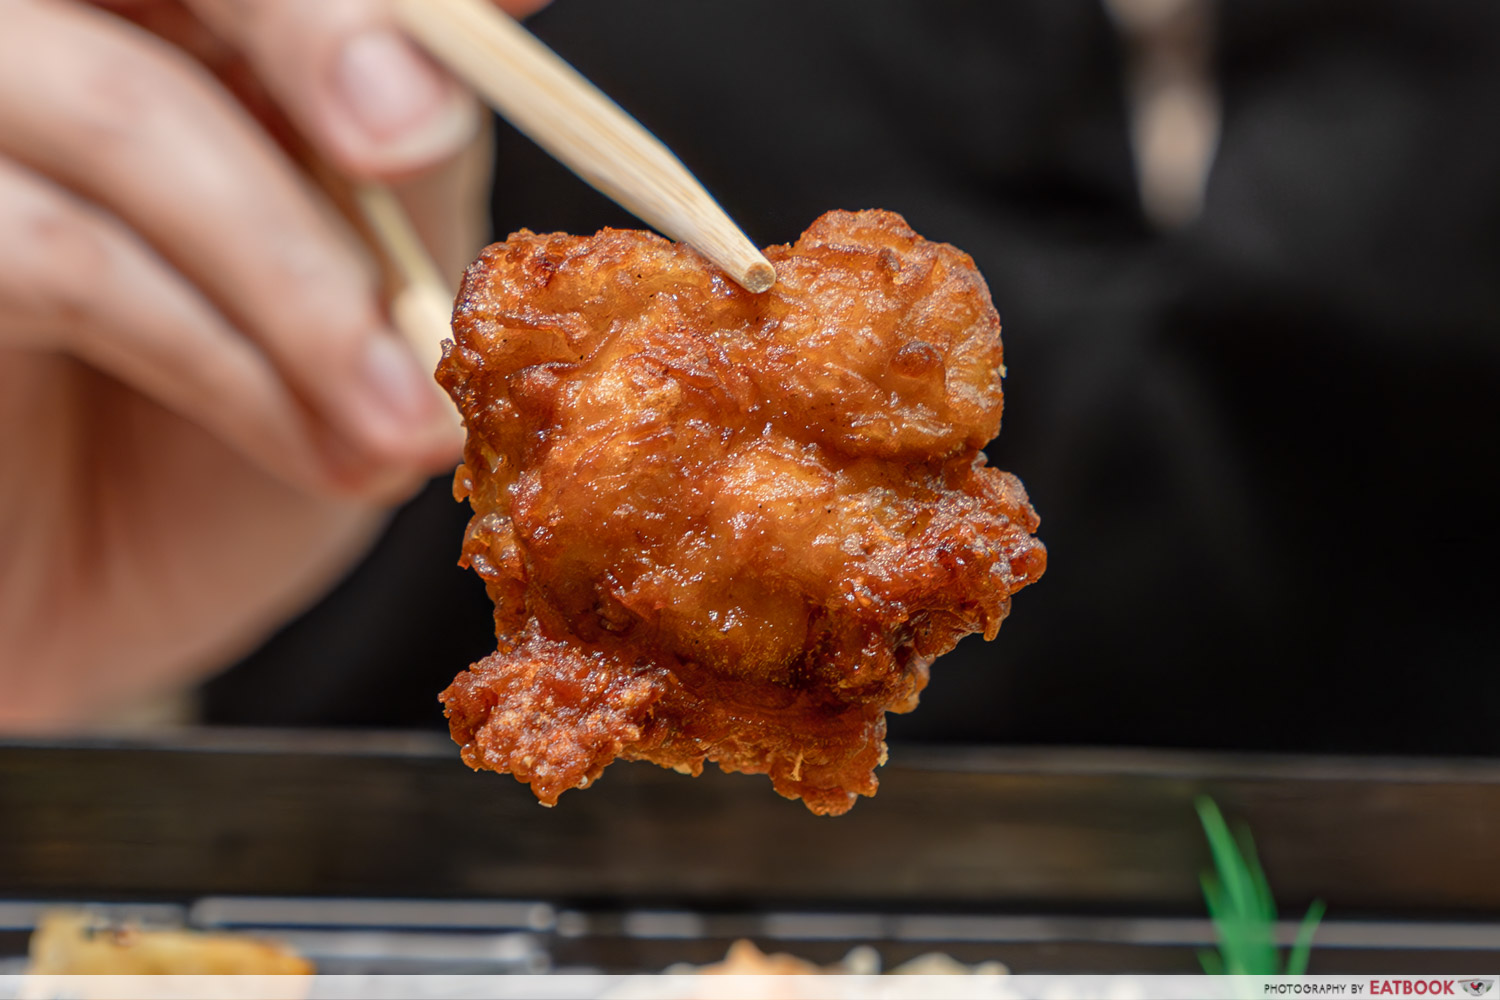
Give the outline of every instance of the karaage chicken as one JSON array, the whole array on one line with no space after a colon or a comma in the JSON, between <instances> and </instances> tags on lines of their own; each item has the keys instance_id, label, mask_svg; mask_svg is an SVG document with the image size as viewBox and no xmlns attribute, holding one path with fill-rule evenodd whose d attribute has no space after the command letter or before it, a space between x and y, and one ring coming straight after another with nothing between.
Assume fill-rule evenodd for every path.
<instances>
[{"instance_id":1,"label":"karaage chicken","mask_svg":"<svg viewBox=\"0 0 1500 1000\"><path fill-rule=\"evenodd\" d=\"M777 792L821 814L841 814L878 786L873 770L885 760L885 712L912 710L934 659L971 631L993 638L1016 591L1042 575L1046 559L1033 510L1018 479L987 466L980 450L998 431L1002 410L1000 325L986 286L967 254L918 236L893 212L826 213L793 245L767 249L779 280L765 295L747 293L690 248L645 232L605 230L592 237L521 232L487 249L465 275L439 380L458 404L469 433L454 492L474 507L461 559L484 579L494 604L499 650L469 669L442 695L453 735L470 766L512 773L549 806L567 789L588 786L614 759L647 760L696 776L708 760L728 771L768 774Z\"/></svg>"}]
</instances>

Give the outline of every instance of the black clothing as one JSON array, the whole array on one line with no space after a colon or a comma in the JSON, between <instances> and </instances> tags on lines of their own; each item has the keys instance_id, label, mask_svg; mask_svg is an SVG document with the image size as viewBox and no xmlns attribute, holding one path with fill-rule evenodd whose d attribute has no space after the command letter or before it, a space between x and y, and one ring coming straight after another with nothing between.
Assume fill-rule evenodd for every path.
<instances>
[{"instance_id":1,"label":"black clothing","mask_svg":"<svg viewBox=\"0 0 1500 1000\"><path fill-rule=\"evenodd\" d=\"M1026 482L1051 556L1047 577L1022 593L994 645L971 639L940 663L916 713L890 719L893 738L983 742L1084 743L1356 751L1487 752L1498 750L1500 446L1500 6L1447 0L1226 0L1219 4L1223 136L1202 219L1182 234L1153 234L1136 207L1118 41L1094 0L975 3L764 2L752 6L684 0L562 0L533 20L535 30L674 148L758 243L788 242L827 208L887 208L903 213L919 233L968 250L988 279L1005 327L1007 413L991 459ZM467 515L441 482L400 515L380 549L325 602L205 690L212 721L441 725L435 694L465 665L494 647L481 584L454 564ZM498 138L496 230L579 231L639 225L503 125Z\"/></svg>"}]
</instances>

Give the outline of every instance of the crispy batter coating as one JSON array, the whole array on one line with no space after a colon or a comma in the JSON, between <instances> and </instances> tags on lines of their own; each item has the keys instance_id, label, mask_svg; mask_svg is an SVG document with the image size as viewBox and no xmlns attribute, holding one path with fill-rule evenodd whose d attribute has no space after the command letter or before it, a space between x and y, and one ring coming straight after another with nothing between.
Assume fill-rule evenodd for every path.
<instances>
[{"instance_id":1,"label":"crispy batter coating","mask_svg":"<svg viewBox=\"0 0 1500 1000\"><path fill-rule=\"evenodd\" d=\"M549 806L568 788L588 786L614 759L645 760L697 775L707 759L729 771L768 774L778 792L823 815L846 812L858 794L875 794L887 712L912 710L934 659L971 631L993 638L1016 591L1043 574L1046 550L1031 534L1039 523L1017 478L986 466L980 450L998 431L1002 408L1000 323L972 259L951 246L924 241L892 212L826 213L794 245L769 248L779 283L759 297L741 289L690 248L644 232L605 230L592 237L521 233L488 248L466 273L438 380L455 399L470 430L454 493L474 507L461 562L482 576L494 601L499 650L458 677L442 696L453 734L470 766L512 773Z\"/></svg>"}]
</instances>

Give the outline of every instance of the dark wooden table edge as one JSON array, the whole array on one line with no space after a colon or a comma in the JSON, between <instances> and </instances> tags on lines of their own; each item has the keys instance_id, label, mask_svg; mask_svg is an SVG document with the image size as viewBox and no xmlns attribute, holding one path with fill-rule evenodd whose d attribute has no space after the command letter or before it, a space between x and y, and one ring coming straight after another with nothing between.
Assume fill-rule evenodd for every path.
<instances>
[{"instance_id":1,"label":"dark wooden table edge","mask_svg":"<svg viewBox=\"0 0 1500 1000\"><path fill-rule=\"evenodd\" d=\"M991 774L1050 775L1078 777L1145 777L1190 780L1344 782L1500 785L1500 760L1471 757L1409 757L1294 754L1121 747L1057 746L978 746L895 744L885 769ZM0 753L13 749L379 757L403 759L457 759L457 748L445 734L416 731L392 730L266 729L231 727L211 728L192 727L137 734L110 734L68 737L0 737Z\"/></svg>"}]
</instances>

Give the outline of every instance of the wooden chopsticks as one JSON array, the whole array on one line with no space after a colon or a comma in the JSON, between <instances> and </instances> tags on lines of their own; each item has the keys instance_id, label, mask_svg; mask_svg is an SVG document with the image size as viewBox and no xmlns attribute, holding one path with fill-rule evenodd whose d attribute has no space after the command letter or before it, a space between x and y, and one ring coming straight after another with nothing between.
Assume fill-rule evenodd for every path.
<instances>
[{"instance_id":1,"label":"wooden chopsticks","mask_svg":"<svg viewBox=\"0 0 1500 1000\"><path fill-rule=\"evenodd\" d=\"M488 0L393 0L392 6L402 26L448 68L484 96L499 113L589 183L667 236L693 245L743 287L758 294L772 287L776 277L773 267L685 167L665 146L567 63ZM362 185L354 191L355 200L381 252L390 261L401 282L390 304L392 321L417 352L419 362L429 371L436 368L449 325L454 290L428 254L395 196L381 185Z\"/></svg>"},{"instance_id":2,"label":"wooden chopsticks","mask_svg":"<svg viewBox=\"0 0 1500 1000\"><path fill-rule=\"evenodd\" d=\"M401 26L451 71L481 94L500 114L590 184L669 237L691 244L742 286L758 294L775 283L775 269L673 153L629 115L543 43L488 0L394 0L392 5Z\"/></svg>"},{"instance_id":3,"label":"wooden chopsticks","mask_svg":"<svg viewBox=\"0 0 1500 1000\"><path fill-rule=\"evenodd\" d=\"M394 271L400 285L391 291L389 307L392 323L412 349L420 366L429 373L435 371L441 359L443 341L451 336L450 320L456 290L442 275L394 192L382 185L365 184L354 187L352 194L377 249ZM451 411L455 422L459 422L457 409Z\"/></svg>"}]
</instances>

